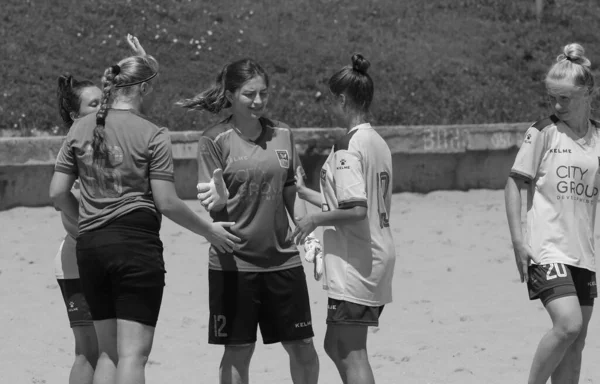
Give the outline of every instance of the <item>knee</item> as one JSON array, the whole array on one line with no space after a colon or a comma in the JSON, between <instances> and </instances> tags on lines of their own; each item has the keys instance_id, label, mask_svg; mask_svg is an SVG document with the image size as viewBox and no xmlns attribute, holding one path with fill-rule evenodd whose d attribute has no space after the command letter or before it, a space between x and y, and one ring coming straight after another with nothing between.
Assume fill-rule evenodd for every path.
<instances>
[{"instance_id":1,"label":"knee","mask_svg":"<svg viewBox=\"0 0 600 384\"><path fill-rule=\"evenodd\" d=\"M566 321L559 324L555 327L558 332L560 339L566 340L575 341L581 333L582 329L582 320L572 319L567 321Z\"/></svg>"},{"instance_id":2,"label":"knee","mask_svg":"<svg viewBox=\"0 0 600 384\"><path fill-rule=\"evenodd\" d=\"M237 366L241 365L244 366L249 366L249 364L255 348L255 344L253 342L252 344L240 345L225 346L223 360Z\"/></svg>"},{"instance_id":3,"label":"knee","mask_svg":"<svg viewBox=\"0 0 600 384\"><path fill-rule=\"evenodd\" d=\"M291 342L283 343L284 347L288 352L290 356L290 358L303 365L308 365L313 364L315 360L319 360L313 343L312 338L302 340Z\"/></svg>"}]
</instances>

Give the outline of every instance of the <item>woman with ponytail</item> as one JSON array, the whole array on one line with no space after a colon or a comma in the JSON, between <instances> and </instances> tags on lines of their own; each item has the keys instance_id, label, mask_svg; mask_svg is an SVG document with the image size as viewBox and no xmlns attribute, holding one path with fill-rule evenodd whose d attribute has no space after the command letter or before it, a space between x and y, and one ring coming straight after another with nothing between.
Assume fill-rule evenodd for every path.
<instances>
[{"instance_id":1,"label":"woman with ponytail","mask_svg":"<svg viewBox=\"0 0 600 384\"><path fill-rule=\"evenodd\" d=\"M530 300L541 300L554 325L542 338L533 357L528 384L544 384L551 378L552 383L578 383L584 346L596 292L594 231L596 207L600 185L599 169L600 151L600 123L591 119L591 102L596 90L590 62L584 55L584 48L578 44L568 44L548 72L545 79L552 115L535 123L528 129L513 166L505 188L506 211L518 270L522 282L526 282ZM521 223L521 189L527 189L527 232L525 237Z\"/></svg>"},{"instance_id":2,"label":"woman with ponytail","mask_svg":"<svg viewBox=\"0 0 600 384\"><path fill-rule=\"evenodd\" d=\"M69 379L69 384L91 384L98 356L97 339L88 305L83 294L77 263L75 250L78 231L77 216L71 218L61 211L62 223L67 233L55 258L55 273L65 304L70 325L74 335L75 343L75 359L70 372ZM71 128L74 121L89 114L97 112L100 106L101 90L90 81L84 80L79 81L68 74L63 74L58 79L57 98L60 115L67 130ZM74 185L73 192L75 196L79 196L78 185Z\"/></svg>"},{"instance_id":3,"label":"woman with ponytail","mask_svg":"<svg viewBox=\"0 0 600 384\"><path fill-rule=\"evenodd\" d=\"M239 240L225 229L234 223L209 223L198 216L177 196L174 184L172 150L168 130L158 126L143 114L152 106L154 88L158 79L158 63L151 55L129 57L106 69L103 76L101 106L97 113L85 116L74 123L58 156L50 189L50 195L56 206L67 215L78 218L79 233L76 242L77 262L84 294L89 306L98 340L99 356L93 383L145 383L145 365L151 350L165 283L165 273L162 243L159 236L162 215L206 238L216 247L225 251L231 251ZM81 185L81 201L79 205L71 192L71 186L78 177Z\"/></svg>"},{"instance_id":4,"label":"woman with ponytail","mask_svg":"<svg viewBox=\"0 0 600 384\"><path fill-rule=\"evenodd\" d=\"M254 352L258 326L265 344L280 343L289 355L292 381L299 384L317 384L320 363L312 341L311 311L306 278L298 250L292 241L288 213L293 219L296 193L294 169L301 166L295 149L292 131L287 124L265 117L269 93L269 79L263 68L255 60L243 59L225 65L217 77L214 85L191 99L178 102L181 107L216 113L229 108L232 114L215 126L205 130L198 144L198 162L199 198L214 220L236 221L231 230L245 239L238 249L225 250L212 246L209 252L209 294L210 310L208 343L225 346L220 368L220 384L249 383L249 363Z\"/></svg>"},{"instance_id":5,"label":"woman with ponytail","mask_svg":"<svg viewBox=\"0 0 600 384\"><path fill-rule=\"evenodd\" d=\"M374 94L373 81L367 72L370 62L358 53L351 57L352 65L345 66L330 78L328 99L331 112L338 120L339 124L347 129L347 134L336 142L321 171L321 193L314 191L304 186L298 174L298 194L300 198L322 208L322 212L310 214L299 220L293 235L298 245L318 227L323 226L324 268L324 289L328 291L327 328L323 347L335 364L344 384L371 384L375 383L366 348L369 326L378 326L380 316L384 306L392 301L392 283L395 261L395 248L390 227L392 183L392 161L390 149L385 141L369 123L369 110Z\"/></svg>"}]
</instances>

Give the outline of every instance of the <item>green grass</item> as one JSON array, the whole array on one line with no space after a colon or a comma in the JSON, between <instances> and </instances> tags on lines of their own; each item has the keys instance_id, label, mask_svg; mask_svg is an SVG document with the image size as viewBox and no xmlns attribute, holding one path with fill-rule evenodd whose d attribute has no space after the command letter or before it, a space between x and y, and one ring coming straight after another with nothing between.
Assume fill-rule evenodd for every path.
<instances>
[{"instance_id":1,"label":"green grass","mask_svg":"<svg viewBox=\"0 0 600 384\"><path fill-rule=\"evenodd\" d=\"M203 129L218 117L176 108L173 102L193 95L211 83L223 64L234 59L249 56L259 61L271 75L270 115L297 127L333 126L333 121L316 95L330 75L349 62L353 52L362 52L372 63L370 71L376 86L372 120L379 125L452 124L531 121L547 114L542 81L545 72L566 43L576 41L584 45L595 69L600 61L600 35L597 28L600 11L598 0L549 0L543 23L537 24L533 10L534 0L253 0L163 0L159 1L137 0L90 1L86 0L4 0L0 17L0 129L17 129L25 135L37 130L51 132L60 122L54 95L57 76L64 71L99 82L103 70L128 54L124 38L127 32L137 35L148 52L157 58L161 66L159 93L152 116L173 130Z\"/></svg>"}]
</instances>

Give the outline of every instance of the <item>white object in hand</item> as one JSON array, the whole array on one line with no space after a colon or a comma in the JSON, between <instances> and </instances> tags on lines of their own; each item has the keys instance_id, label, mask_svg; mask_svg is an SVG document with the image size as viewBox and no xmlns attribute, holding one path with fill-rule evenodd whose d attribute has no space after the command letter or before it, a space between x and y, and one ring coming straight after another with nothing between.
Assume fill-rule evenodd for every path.
<instances>
[{"instance_id":1,"label":"white object in hand","mask_svg":"<svg viewBox=\"0 0 600 384\"><path fill-rule=\"evenodd\" d=\"M305 252L305 260L310 263L314 263L314 277L316 281L320 280L323 274L323 254L320 242L314 235L312 232L305 240L304 244L303 244Z\"/></svg>"}]
</instances>

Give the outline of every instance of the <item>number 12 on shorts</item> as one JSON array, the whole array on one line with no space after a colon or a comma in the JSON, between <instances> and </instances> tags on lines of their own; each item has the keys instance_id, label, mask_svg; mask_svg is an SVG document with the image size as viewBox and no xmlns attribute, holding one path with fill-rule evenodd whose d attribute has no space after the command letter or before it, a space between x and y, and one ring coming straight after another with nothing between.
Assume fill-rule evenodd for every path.
<instances>
[{"instance_id":1,"label":"number 12 on shorts","mask_svg":"<svg viewBox=\"0 0 600 384\"><path fill-rule=\"evenodd\" d=\"M547 265L548 269L546 275L546 280L550 280L555 279L558 277L567 277L567 271L565 265L561 263L553 263Z\"/></svg>"},{"instance_id":2,"label":"number 12 on shorts","mask_svg":"<svg viewBox=\"0 0 600 384\"><path fill-rule=\"evenodd\" d=\"M228 337L227 333L223 331L226 325L226 317L223 315L213 315L213 319L214 331L215 337Z\"/></svg>"}]
</instances>

